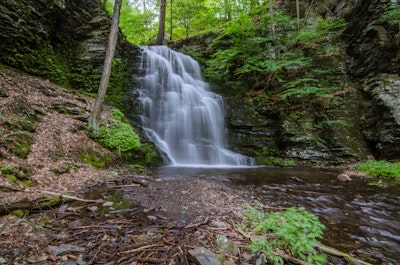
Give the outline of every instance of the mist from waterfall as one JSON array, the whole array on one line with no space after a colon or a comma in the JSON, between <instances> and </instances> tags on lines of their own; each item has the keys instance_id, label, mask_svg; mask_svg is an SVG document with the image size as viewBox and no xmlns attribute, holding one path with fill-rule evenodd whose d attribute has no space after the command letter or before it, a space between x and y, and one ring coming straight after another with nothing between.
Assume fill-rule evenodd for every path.
<instances>
[{"instance_id":1,"label":"mist from waterfall","mask_svg":"<svg viewBox=\"0 0 400 265\"><path fill-rule=\"evenodd\" d=\"M151 46L149 47L141 47L142 52L141 69L142 73L139 79L139 100L142 110L141 122L145 133L168 158L171 165L178 166L251 166L255 164L253 159L231 151L227 149L224 128L224 115L223 100L221 96L209 91L209 85L202 80L201 70L198 62L191 57L163 46Z\"/></svg>"}]
</instances>

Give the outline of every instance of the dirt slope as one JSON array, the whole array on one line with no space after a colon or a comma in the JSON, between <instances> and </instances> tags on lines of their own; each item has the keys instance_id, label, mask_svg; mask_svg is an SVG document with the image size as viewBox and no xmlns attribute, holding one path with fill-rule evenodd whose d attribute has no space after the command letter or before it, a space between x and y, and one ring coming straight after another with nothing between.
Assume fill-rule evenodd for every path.
<instances>
[{"instance_id":1,"label":"dirt slope","mask_svg":"<svg viewBox=\"0 0 400 265\"><path fill-rule=\"evenodd\" d=\"M111 153L88 137L85 128L87 119L93 102L92 98L84 96L72 91L67 91L44 80L39 79L7 69L0 69L0 171L0 197L2 205L20 200L23 198L36 199L41 196L40 191L45 190L66 194L78 192L103 180L106 172L93 167L83 162L94 157L104 156L113 157Z\"/></svg>"}]
</instances>

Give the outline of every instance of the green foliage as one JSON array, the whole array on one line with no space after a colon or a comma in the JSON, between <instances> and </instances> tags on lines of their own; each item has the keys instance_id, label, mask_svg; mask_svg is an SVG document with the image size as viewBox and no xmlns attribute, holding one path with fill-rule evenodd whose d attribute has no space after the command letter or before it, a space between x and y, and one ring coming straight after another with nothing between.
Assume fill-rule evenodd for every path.
<instances>
[{"instance_id":1,"label":"green foliage","mask_svg":"<svg viewBox=\"0 0 400 265\"><path fill-rule=\"evenodd\" d=\"M3 167L0 167L0 173L3 174L9 174L13 173L14 169L14 166L12 165L7 165Z\"/></svg>"},{"instance_id":2,"label":"green foliage","mask_svg":"<svg viewBox=\"0 0 400 265\"><path fill-rule=\"evenodd\" d=\"M127 122L125 115L118 109L117 108L113 108L111 112L112 114L113 119L118 122Z\"/></svg>"},{"instance_id":3,"label":"green foliage","mask_svg":"<svg viewBox=\"0 0 400 265\"><path fill-rule=\"evenodd\" d=\"M100 135L99 139L101 143L112 150L117 151L120 153L124 153L131 150L138 150L140 147L140 141L138 136L133 130L130 124L124 123L119 123L117 122L108 127L103 125L100 129L99 134Z\"/></svg>"},{"instance_id":4,"label":"green foliage","mask_svg":"<svg viewBox=\"0 0 400 265\"><path fill-rule=\"evenodd\" d=\"M324 40L328 37L334 35L339 35L344 28L346 24L345 19L340 19L336 20L330 17L325 18L319 17L315 21L310 23L307 27L303 28L296 34L292 35L292 40L288 39L289 43L291 41L297 42L297 44L303 45L306 47L310 47L319 41Z\"/></svg>"},{"instance_id":5,"label":"green foliage","mask_svg":"<svg viewBox=\"0 0 400 265\"><path fill-rule=\"evenodd\" d=\"M386 6L385 11L381 19L381 21L387 22L388 23L392 25L396 25L400 27L400 5L397 3L393 3Z\"/></svg>"},{"instance_id":6,"label":"green foliage","mask_svg":"<svg viewBox=\"0 0 400 265\"><path fill-rule=\"evenodd\" d=\"M364 172L370 175L378 177L396 178L400 178L400 164L398 163L394 163L388 162L384 160L376 161L371 160L363 163L359 165L356 169L360 171Z\"/></svg>"},{"instance_id":7,"label":"green foliage","mask_svg":"<svg viewBox=\"0 0 400 265\"><path fill-rule=\"evenodd\" d=\"M150 8L150 9L139 6L139 3L135 3L130 1L122 1L120 16L120 23L119 25L122 30L128 41L138 45L149 45L154 36L156 36L157 32L157 23L154 23L154 21L157 17L156 9ZM106 1L106 8L109 14L112 15L114 6L112 1ZM151 6L151 2L149 5Z\"/></svg>"},{"instance_id":8,"label":"green foliage","mask_svg":"<svg viewBox=\"0 0 400 265\"><path fill-rule=\"evenodd\" d=\"M140 149L141 143L139 137L133 129L131 125L125 122L126 118L121 111L117 109L112 109L112 120L110 125L102 124L98 132L90 135L95 139L114 152L119 155L127 155L128 152Z\"/></svg>"},{"instance_id":9,"label":"green foliage","mask_svg":"<svg viewBox=\"0 0 400 265\"><path fill-rule=\"evenodd\" d=\"M288 89L279 95L283 99L293 96L297 96L301 97L306 96L313 96L318 98L325 97L329 98L333 96L326 92L336 90L338 89L335 87L319 87L319 80L312 78L305 77L307 78L302 78L296 79L285 84L284 87Z\"/></svg>"},{"instance_id":10,"label":"green foliage","mask_svg":"<svg viewBox=\"0 0 400 265\"><path fill-rule=\"evenodd\" d=\"M344 126L348 126L348 123L346 121L337 119L335 120L326 120L322 121L315 125L315 127L319 129L329 126L335 125Z\"/></svg>"},{"instance_id":11,"label":"green foliage","mask_svg":"<svg viewBox=\"0 0 400 265\"><path fill-rule=\"evenodd\" d=\"M242 13L236 20L232 20L227 23L223 33L211 44L216 51L208 62L208 66L205 70L205 76L220 82L231 82L233 78L252 85L247 89L261 89L265 90L283 83L288 90L281 94L282 99L295 95L299 96L310 95L317 97L329 97L328 91L333 89L327 83L325 79L326 68L318 72L312 72L313 61L321 55L315 54L311 58L310 48L322 40L326 40L331 36L339 34L345 25L344 20L337 20L330 18L318 18L314 21L310 21L306 27L299 31L294 19L282 11L276 11L272 18L263 8L258 8L249 13ZM295 75L307 73L306 77L299 78ZM271 28L271 23L275 24L275 30L273 35Z\"/></svg>"},{"instance_id":12,"label":"green foliage","mask_svg":"<svg viewBox=\"0 0 400 265\"><path fill-rule=\"evenodd\" d=\"M323 254L316 251L315 247L323 236L323 230L325 227L318 219L315 215L302 208L297 208L293 207L281 212L264 213L252 207L249 207L244 213L245 219L244 226L246 230L257 235L253 238L249 247L252 252L261 252L266 253L274 264L283 264L283 259L279 256L279 252L283 252L289 255L297 256L304 261L310 264L322 265L327 263L327 257Z\"/></svg>"}]
</instances>

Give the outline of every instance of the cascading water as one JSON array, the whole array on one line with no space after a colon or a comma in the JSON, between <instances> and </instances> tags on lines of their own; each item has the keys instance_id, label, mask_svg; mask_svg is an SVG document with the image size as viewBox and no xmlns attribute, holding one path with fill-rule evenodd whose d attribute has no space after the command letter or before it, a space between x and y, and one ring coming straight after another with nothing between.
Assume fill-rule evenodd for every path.
<instances>
[{"instance_id":1,"label":"cascading water","mask_svg":"<svg viewBox=\"0 0 400 265\"><path fill-rule=\"evenodd\" d=\"M202 80L200 67L197 61L189 56L172 50L165 46L153 46L149 47L142 47L142 67L143 75L139 79L139 99L142 109L142 125L146 134L168 157L172 165L183 166L249 166L254 165L254 160L250 158L231 151L225 148L223 102L222 97L208 90L208 84Z\"/></svg>"}]
</instances>

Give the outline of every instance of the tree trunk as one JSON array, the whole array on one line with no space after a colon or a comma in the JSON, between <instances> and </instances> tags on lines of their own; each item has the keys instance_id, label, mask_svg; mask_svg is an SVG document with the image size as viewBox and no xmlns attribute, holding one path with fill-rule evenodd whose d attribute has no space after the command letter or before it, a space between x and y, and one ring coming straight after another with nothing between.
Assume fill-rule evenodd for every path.
<instances>
[{"instance_id":1,"label":"tree trunk","mask_svg":"<svg viewBox=\"0 0 400 265\"><path fill-rule=\"evenodd\" d=\"M279 54L279 49L276 47L278 43L276 36L276 31L274 19L273 4L273 0L270 0L269 3L269 8L271 20L271 24L272 38L272 43L275 48L275 58L276 60Z\"/></svg>"},{"instance_id":2,"label":"tree trunk","mask_svg":"<svg viewBox=\"0 0 400 265\"><path fill-rule=\"evenodd\" d=\"M271 21L271 28L273 40L273 44L275 45L276 39L275 24L274 20L273 5L273 1L271 0L269 2L269 9Z\"/></svg>"},{"instance_id":3,"label":"tree trunk","mask_svg":"<svg viewBox=\"0 0 400 265\"><path fill-rule=\"evenodd\" d=\"M300 7L299 0L296 0L296 7L297 19L298 27L298 31L300 31Z\"/></svg>"},{"instance_id":4,"label":"tree trunk","mask_svg":"<svg viewBox=\"0 0 400 265\"><path fill-rule=\"evenodd\" d=\"M170 0L170 36L169 40L172 41L173 37L173 0Z\"/></svg>"},{"instance_id":5,"label":"tree trunk","mask_svg":"<svg viewBox=\"0 0 400 265\"><path fill-rule=\"evenodd\" d=\"M232 12L230 0L224 0L225 8L225 15L228 20L231 20L232 19L232 15L231 12Z\"/></svg>"},{"instance_id":6,"label":"tree trunk","mask_svg":"<svg viewBox=\"0 0 400 265\"><path fill-rule=\"evenodd\" d=\"M162 45L164 40L165 28L166 7L166 0L160 0L160 10L159 23L159 27L158 32L157 39L155 43L157 45Z\"/></svg>"},{"instance_id":7,"label":"tree trunk","mask_svg":"<svg viewBox=\"0 0 400 265\"><path fill-rule=\"evenodd\" d=\"M114 57L118 36L119 30L119 19L122 0L115 0L114 10L112 23L109 37L107 50L101 80L99 85L98 92L94 106L91 114L89 118L89 125L95 132L98 131L101 121L101 115L102 107L104 102L111 73L112 61Z\"/></svg>"}]
</instances>

